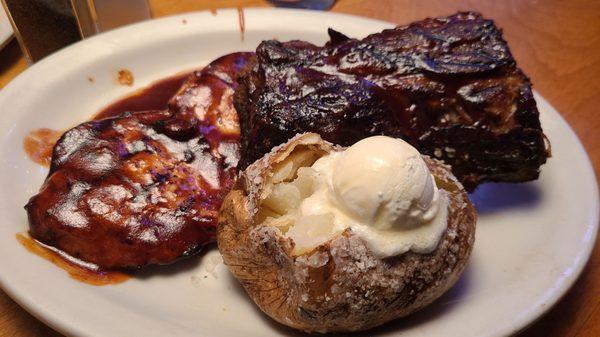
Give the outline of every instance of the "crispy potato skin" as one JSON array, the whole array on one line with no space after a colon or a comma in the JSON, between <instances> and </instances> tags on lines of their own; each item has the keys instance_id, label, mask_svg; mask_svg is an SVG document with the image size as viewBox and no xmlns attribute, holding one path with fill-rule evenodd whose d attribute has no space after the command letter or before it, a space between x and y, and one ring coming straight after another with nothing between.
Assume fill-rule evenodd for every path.
<instances>
[{"instance_id":1,"label":"crispy potato skin","mask_svg":"<svg viewBox=\"0 0 600 337\"><path fill-rule=\"evenodd\" d=\"M449 168L438 161L423 157L436 178L438 186L447 191L449 199L448 227L435 250L429 254L418 254L410 252L387 259L376 258L359 238L348 230L310 252L296 257L292 257L293 242L283 236L278 228L263 226L255 221L258 204L269 168L275 163L283 159L297 146L311 146L317 151L329 152L336 149L313 134L303 134L295 137L281 147L277 148L243 172L236 185L224 200L217 230L218 246L226 264L261 310L281 324L309 332L343 332L365 330L407 315L426 306L440 296L457 281L466 264L474 242L476 213L463 188L450 172Z\"/></svg>"}]
</instances>

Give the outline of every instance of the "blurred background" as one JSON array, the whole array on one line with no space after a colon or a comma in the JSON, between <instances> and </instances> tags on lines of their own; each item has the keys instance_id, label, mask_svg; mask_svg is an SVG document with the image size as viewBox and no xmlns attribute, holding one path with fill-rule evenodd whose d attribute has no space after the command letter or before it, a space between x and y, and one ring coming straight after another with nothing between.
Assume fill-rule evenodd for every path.
<instances>
[{"instance_id":1,"label":"blurred background","mask_svg":"<svg viewBox=\"0 0 600 337\"><path fill-rule=\"evenodd\" d=\"M500 26L519 65L532 78L535 89L551 102L575 130L588 151L598 176L600 169L600 139L597 135L600 124L596 111L600 105L600 1L526 0L459 0L453 1L433 0L313 0L298 2L291 0L134 0L2 0L11 13L16 24L18 41L7 18L0 14L0 90L31 64L53 51L75 42L82 38L132 22L198 10L210 10L218 16L218 9L275 6L305 7L363 16L403 24L427 17L448 15L460 10L475 10L494 20ZM518 336L600 336L600 252L597 246L583 274L567 295L550 312ZM0 291L0 336L60 336L27 313Z\"/></svg>"}]
</instances>

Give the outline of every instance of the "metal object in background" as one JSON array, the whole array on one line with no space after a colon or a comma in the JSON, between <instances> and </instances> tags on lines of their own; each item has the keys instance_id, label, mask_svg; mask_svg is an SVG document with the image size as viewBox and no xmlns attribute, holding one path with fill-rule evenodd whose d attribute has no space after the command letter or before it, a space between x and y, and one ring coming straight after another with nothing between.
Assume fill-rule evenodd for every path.
<instances>
[{"instance_id":1,"label":"metal object in background","mask_svg":"<svg viewBox=\"0 0 600 337\"><path fill-rule=\"evenodd\" d=\"M7 14L12 24L14 33L29 63L35 62L47 55L65 46L75 42L81 39L76 19L72 14L69 0L2 0Z\"/></svg>"},{"instance_id":2,"label":"metal object in background","mask_svg":"<svg viewBox=\"0 0 600 337\"><path fill-rule=\"evenodd\" d=\"M8 0L1 0L12 24L15 35L29 63L33 63L54 52L81 39L122 25L151 18L150 10L146 0Z\"/></svg>"},{"instance_id":3,"label":"metal object in background","mask_svg":"<svg viewBox=\"0 0 600 337\"><path fill-rule=\"evenodd\" d=\"M146 0L71 0L72 5L80 27L82 36L85 38L98 33L131 23L146 20L151 18L151 14L150 9Z\"/></svg>"},{"instance_id":4,"label":"metal object in background","mask_svg":"<svg viewBox=\"0 0 600 337\"><path fill-rule=\"evenodd\" d=\"M279 7L298 8L320 10L327 10L331 8L334 4L336 0L270 0L268 1Z\"/></svg>"}]
</instances>

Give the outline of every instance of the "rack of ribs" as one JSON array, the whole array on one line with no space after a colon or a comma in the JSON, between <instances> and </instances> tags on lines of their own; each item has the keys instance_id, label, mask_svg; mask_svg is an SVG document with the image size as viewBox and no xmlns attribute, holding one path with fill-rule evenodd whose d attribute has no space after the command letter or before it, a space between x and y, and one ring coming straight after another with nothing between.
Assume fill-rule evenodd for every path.
<instances>
[{"instance_id":1,"label":"rack of ribs","mask_svg":"<svg viewBox=\"0 0 600 337\"><path fill-rule=\"evenodd\" d=\"M472 190L482 182L520 182L537 179L540 168L550 153L540 122L529 79L517 66L500 31L491 20L486 20L476 13L460 13L444 18L428 19L367 36L361 40L353 39L333 30L329 30L330 41L321 47L302 41L279 42L274 40L261 42L256 51L256 59L241 72L233 102L240 116L241 132L242 166L248 165L275 146L284 142L297 133L309 131L320 133L324 139L342 145L349 145L364 137L380 134L403 138L423 153L447 162L467 189Z\"/></svg>"}]
</instances>

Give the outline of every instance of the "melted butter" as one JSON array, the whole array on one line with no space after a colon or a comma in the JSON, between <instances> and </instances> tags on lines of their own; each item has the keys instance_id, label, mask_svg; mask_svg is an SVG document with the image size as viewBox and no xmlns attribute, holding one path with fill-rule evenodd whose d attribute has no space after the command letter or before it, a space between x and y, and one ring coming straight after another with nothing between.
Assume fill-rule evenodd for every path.
<instances>
[{"instance_id":1,"label":"melted butter","mask_svg":"<svg viewBox=\"0 0 600 337\"><path fill-rule=\"evenodd\" d=\"M50 166L53 148L55 144L63 133L63 131L54 130L46 128L42 128L30 131L23 141L24 150L32 161L43 166L48 167Z\"/></svg>"},{"instance_id":2,"label":"melted butter","mask_svg":"<svg viewBox=\"0 0 600 337\"><path fill-rule=\"evenodd\" d=\"M19 243L30 252L41 257L66 271L70 277L84 283L96 286L101 286L121 283L128 280L133 276L117 271L106 271L102 270L97 266L93 264L84 262L70 256L54 248L45 245L33 239L26 234L17 233L16 238Z\"/></svg>"}]
</instances>

